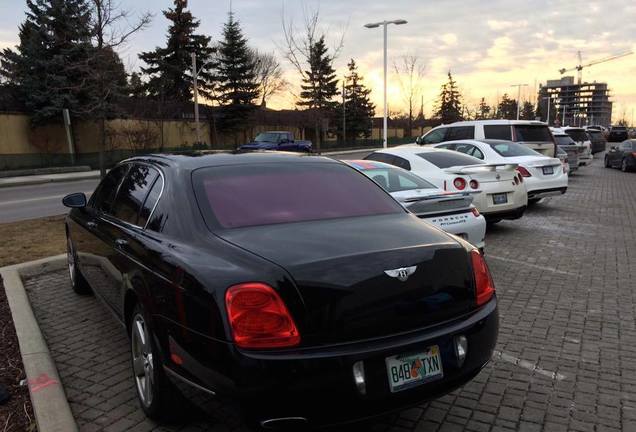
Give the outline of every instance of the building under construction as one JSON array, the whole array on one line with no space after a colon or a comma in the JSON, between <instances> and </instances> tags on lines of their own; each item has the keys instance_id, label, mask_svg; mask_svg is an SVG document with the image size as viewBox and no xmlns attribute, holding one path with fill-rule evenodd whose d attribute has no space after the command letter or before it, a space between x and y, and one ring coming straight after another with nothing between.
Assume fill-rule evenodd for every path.
<instances>
[{"instance_id":1,"label":"building under construction","mask_svg":"<svg viewBox=\"0 0 636 432\"><path fill-rule=\"evenodd\" d=\"M612 114L612 103L609 99L611 94L606 83L588 82L576 84L573 76L566 76L557 80L548 80L545 86L540 86L538 97L539 109L543 121L547 120L548 106L550 106L549 124L554 125L558 119L560 125L580 126L587 125L597 125L610 126Z\"/></svg>"}]
</instances>

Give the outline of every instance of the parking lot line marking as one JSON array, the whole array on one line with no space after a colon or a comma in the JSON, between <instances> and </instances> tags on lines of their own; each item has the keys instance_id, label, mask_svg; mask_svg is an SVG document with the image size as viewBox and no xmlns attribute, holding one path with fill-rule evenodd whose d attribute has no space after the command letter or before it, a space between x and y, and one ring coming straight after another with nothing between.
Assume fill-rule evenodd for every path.
<instances>
[{"instance_id":1,"label":"parking lot line marking","mask_svg":"<svg viewBox=\"0 0 636 432\"><path fill-rule=\"evenodd\" d=\"M522 261L488 254L486 257L487 259L490 258L494 259L526 266L534 268L552 272L557 274L561 274L571 276L578 276L578 274L570 272L560 270L550 267L533 264Z\"/></svg>"},{"instance_id":2,"label":"parking lot line marking","mask_svg":"<svg viewBox=\"0 0 636 432\"><path fill-rule=\"evenodd\" d=\"M567 377L564 375L559 373L546 370L540 367L536 364L526 360L520 359L500 351L495 350L492 357L494 361L501 360L514 364L530 371L535 372L551 379L560 381L565 379Z\"/></svg>"}]
</instances>

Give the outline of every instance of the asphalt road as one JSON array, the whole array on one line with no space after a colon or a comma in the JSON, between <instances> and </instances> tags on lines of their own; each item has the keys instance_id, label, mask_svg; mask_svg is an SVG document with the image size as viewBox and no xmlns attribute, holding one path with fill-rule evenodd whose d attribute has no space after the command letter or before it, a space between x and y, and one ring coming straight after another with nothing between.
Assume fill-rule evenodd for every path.
<instances>
[{"instance_id":1,"label":"asphalt road","mask_svg":"<svg viewBox=\"0 0 636 432\"><path fill-rule=\"evenodd\" d=\"M61 200L65 195L75 192L83 192L90 196L98 182L97 178L88 180L81 180L66 182L55 182L35 185L0 188L0 223L4 223L63 214L68 210L62 205Z\"/></svg>"}]
</instances>

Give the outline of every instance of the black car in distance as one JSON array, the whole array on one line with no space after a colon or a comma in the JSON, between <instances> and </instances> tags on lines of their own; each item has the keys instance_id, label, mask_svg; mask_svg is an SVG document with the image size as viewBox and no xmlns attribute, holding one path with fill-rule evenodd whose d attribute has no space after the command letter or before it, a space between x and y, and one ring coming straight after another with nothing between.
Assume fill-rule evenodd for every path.
<instances>
[{"instance_id":1,"label":"black car in distance","mask_svg":"<svg viewBox=\"0 0 636 432\"><path fill-rule=\"evenodd\" d=\"M611 149L605 154L604 164L606 168L619 168L624 172L631 171L636 169L636 139L629 139L620 143L612 144Z\"/></svg>"},{"instance_id":2,"label":"black car in distance","mask_svg":"<svg viewBox=\"0 0 636 432\"><path fill-rule=\"evenodd\" d=\"M259 427L298 429L305 427L339 424L380 414L444 395L473 378L490 360L499 330L495 286L483 257L472 245L426 224L400 206L387 192L354 168L328 158L287 154L252 153L192 156L160 155L129 159L112 168L87 203L84 194L71 194L62 200L71 210L66 220L69 271L74 290L79 293L94 292L129 331L133 374L140 404L149 417L161 417L175 412L181 395L203 404L211 399L239 401L250 421Z\"/></svg>"}]
</instances>

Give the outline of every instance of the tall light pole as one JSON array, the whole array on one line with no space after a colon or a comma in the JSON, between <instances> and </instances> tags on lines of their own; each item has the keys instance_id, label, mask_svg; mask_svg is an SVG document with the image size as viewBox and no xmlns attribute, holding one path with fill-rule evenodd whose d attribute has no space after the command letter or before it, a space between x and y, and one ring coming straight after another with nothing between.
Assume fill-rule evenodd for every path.
<instances>
[{"instance_id":1,"label":"tall light pole","mask_svg":"<svg viewBox=\"0 0 636 432\"><path fill-rule=\"evenodd\" d=\"M517 110L516 119L519 120L520 114L520 91L521 87L526 87L529 85L527 84L513 84L515 85L511 85L511 87L516 87L518 88L517 103Z\"/></svg>"},{"instance_id":2,"label":"tall light pole","mask_svg":"<svg viewBox=\"0 0 636 432\"><path fill-rule=\"evenodd\" d=\"M390 24L400 25L408 23L403 19L399 19L395 20L364 24L364 27L369 28L375 28L383 26L383 35L384 39L383 43L384 49L384 77L383 90L384 102L383 125L383 147L387 148L388 133L387 131L388 127L387 122L388 124L387 89L387 26Z\"/></svg>"},{"instance_id":3,"label":"tall light pole","mask_svg":"<svg viewBox=\"0 0 636 432\"><path fill-rule=\"evenodd\" d=\"M196 131L197 143L201 143L199 116L198 93L198 75L200 74L204 67L208 65L212 60L206 62L197 70L196 55L193 51L191 54L192 62L193 93L194 97L194 111Z\"/></svg>"}]
</instances>

